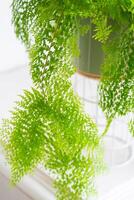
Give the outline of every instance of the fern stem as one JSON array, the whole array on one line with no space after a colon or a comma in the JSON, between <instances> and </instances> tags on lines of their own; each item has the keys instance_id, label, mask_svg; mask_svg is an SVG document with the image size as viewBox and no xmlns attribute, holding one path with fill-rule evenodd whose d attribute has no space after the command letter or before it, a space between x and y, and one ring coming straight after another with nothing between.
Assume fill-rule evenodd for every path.
<instances>
[{"instance_id":1,"label":"fern stem","mask_svg":"<svg viewBox=\"0 0 134 200\"><path fill-rule=\"evenodd\" d=\"M101 137L104 137L107 133L112 122L113 118L109 118L107 121L106 127L105 128L103 132L102 133Z\"/></svg>"}]
</instances>

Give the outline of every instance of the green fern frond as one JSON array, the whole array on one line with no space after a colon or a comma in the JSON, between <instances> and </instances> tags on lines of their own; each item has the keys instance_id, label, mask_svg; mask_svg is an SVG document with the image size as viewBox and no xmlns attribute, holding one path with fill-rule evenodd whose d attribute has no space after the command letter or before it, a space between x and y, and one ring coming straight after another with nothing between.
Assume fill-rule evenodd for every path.
<instances>
[{"instance_id":1,"label":"green fern frond","mask_svg":"<svg viewBox=\"0 0 134 200\"><path fill-rule=\"evenodd\" d=\"M131 119L128 124L128 126L129 130L133 137L134 135L134 120L132 119Z\"/></svg>"},{"instance_id":2,"label":"green fern frond","mask_svg":"<svg viewBox=\"0 0 134 200\"><path fill-rule=\"evenodd\" d=\"M111 42L111 51L113 47L113 51L110 53L106 55L106 57L103 69L103 77L100 84L99 88L100 98L100 105L105 114L107 119L112 118L119 116L125 115L130 112L134 109L134 56L134 40L133 33L127 31L126 33L122 33L122 37L121 39L117 38L118 42L117 41Z\"/></svg>"},{"instance_id":3,"label":"green fern frond","mask_svg":"<svg viewBox=\"0 0 134 200\"><path fill-rule=\"evenodd\" d=\"M12 182L15 183L19 181L26 173L30 172L40 163L44 163L45 168L51 171L57 175L56 186L58 183L60 197L65 194L60 193L61 185L63 186L62 190L66 189L70 192L67 197L71 196L71 191L74 198L78 195L79 199L87 187L90 188L93 183L93 178L96 174L98 170L98 160L100 152L97 152L97 147L99 143L99 139L97 135L97 130L95 125L90 118L82 113L79 107L79 104L65 112L58 112L56 108L52 106L48 100L41 93L34 89L30 92L26 90L21 98L21 101L17 102L16 108L12 113L12 118L8 122L3 124L3 128L1 131L4 137L3 138L4 147L6 151L9 162L11 166L12 176ZM87 149L86 155L83 155L83 151ZM72 119L68 119L70 115Z\"/></svg>"},{"instance_id":4,"label":"green fern frond","mask_svg":"<svg viewBox=\"0 0 134 200\"><path fill-rule=\"evenodd\" d=\"M57 199L83 199L83 195L87 196L87 192L91 193L93 186L94 178L102 168L102 158L97 164L102 152L97 149L101 146L97 128L95 124L88 115L85 114L79 98L74 92L71 84L70 77L74 74L76 70L72 62L72 58L79 50L77 46L77 36L81 27L74 11L77 11L80 17L80 8L84 11L86 7L86 2L81 5L81 1L77 4L73 2L70 14L70 7L68 10L68 3L71 1L65 1L63 5L60 1L19 0L14 0L12 5L13 13L13 22L15 26L16 35L25 43L30 59L31 74L35 88L30 91L25 91L21 97L21 101L18 102L13 112L10 120L3 124L1 132L1 136L11 168L12 175L11 180L15 185L26 174L32 171L39 163L43 163L44 167L56 175L55 186L57 189ZM84 156L83 151L87 151Z\"/></svg>"}]
</instances>

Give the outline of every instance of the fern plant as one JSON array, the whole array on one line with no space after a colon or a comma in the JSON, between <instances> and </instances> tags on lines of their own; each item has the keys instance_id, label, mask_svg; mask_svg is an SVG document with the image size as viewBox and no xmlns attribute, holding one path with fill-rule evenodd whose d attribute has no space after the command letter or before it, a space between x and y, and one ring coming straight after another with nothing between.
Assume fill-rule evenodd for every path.
<instances>
[{"instance_id":1,"label":"fern plant","mask_svg":"<svg viewBox=\"0 0 134 200\"><path fill-rule=\"evenodd\" d=\"M102 135L106 134L109 126L113 118L127 113L133 110L134 106L134 68L133 55L134 49L133 45L134 41L133 14L134 4L132 0L95 0L77 0L77 4L75 0L13 0L12 6L13 20L17 37L25 44L30 60L30 70L33 83L33 88L29 91L25 91L19 102L17 102L10 119L5 119L1 128L1 142L5 150L8 161L11 166L11 179L14 184L20 181L23 176L31 171L40 163L55 176L55 186L57 189L57 200L85 200L94 190L94 177L103 170L103 160L101 146L101 138L98 134L98 130L96 125L90 117L85 113L79 97L74 92L71 83L70 77L75 73L76 69L73 63L72 58L79 55L78 39L80 34L83 35L90 29L90 23L82 26L81 19L86 18L90 18L95 27L94 38L102 43L104 47L105 57L104 65L102 67L102 77L99 88L100 100L100 105L106 116L108 123Z\"/></svg>"},{"instance_id":2,"label":"fern plant","mask_svg":"<svg viewBox=\"0 0 134 200\"><path fill-rule=\"evenodd\" d=\"M100 105L105 114L107 121L107 126L109 126L114 118L128 114L130 112L134 113L134 47L133 12L133 1L126 1L126 4L122 5L123 9L122 15L122 19L115 18L113 28L114 34L110 36L106 44L102 45L104 46L105 58L104 63L102 67L102 76L101 81L99 87L100 101ZM103 135L105 135L107 131L104 131Z\"/></svg>"}]
</instances>

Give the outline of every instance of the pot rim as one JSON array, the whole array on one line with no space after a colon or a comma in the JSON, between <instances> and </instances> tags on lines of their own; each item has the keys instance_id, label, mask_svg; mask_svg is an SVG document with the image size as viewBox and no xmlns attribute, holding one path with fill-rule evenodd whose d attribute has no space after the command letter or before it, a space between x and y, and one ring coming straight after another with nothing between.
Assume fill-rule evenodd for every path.
<instances>
[{"instance_id":1,"label":"pot rim","mask_svg":"<svg viewBox=\"0 0 134 200\"><path fill-rule=\"evenodd\" d=\"M98 80L100 80L100 75L98 74L87 72L83 71L79 69L77 69L77 73L86 77Z\"/></svg>"}]
</instances>

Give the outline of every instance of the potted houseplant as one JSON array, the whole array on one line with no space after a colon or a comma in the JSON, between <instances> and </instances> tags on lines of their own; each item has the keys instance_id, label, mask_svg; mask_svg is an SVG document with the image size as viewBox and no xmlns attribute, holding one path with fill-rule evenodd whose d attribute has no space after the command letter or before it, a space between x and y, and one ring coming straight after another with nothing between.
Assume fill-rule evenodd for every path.
<instances>
[{"instance_id":1,"label":"potted houseplant","mask_svg":"<svg viewBox=\"0 0 134 200\"><path fill-rule=\"evenodd\" d=\"M1 129L1 142L5 150L7 159L11 165L12 183L16 184L24 175L31 171L40 163L56 177L55 182L55 186L57 189L57 198L62 200L83 199L87 199L89 194L94 191L94 177L103 169L103 163L102 154L100 150L102 137L107 131L113 119L120 115L124 115L132 110L134 106L133 90L134 66L133 45L134 41L133 18L133 12L134 4L132 0L108 1L98 1L85 0L81 1L59 0L13 0L12 6L13 16L13 21L17 37L22 40L26 47L30 58L30 70L33 81L33 88L29 91L25 91L19 102L17 102L16 107L12 113L11 119L3 121L3 125ZM72 58L79 56L78 39L80 34L85 35L90 28L90 22L85 25L80 22L84 18L90 18L94 27L94 31L93 38L102 43L105 54L102 76L99 88L100 100L100 105L107 119L107 124L102 136L98 136L97 126L89 116L84 113L79 97L73 91L71 84L70 77L75 73L76 69L73 65ZM111 21L114 21L114 25L111 25Z\"/></svg>"}]
</instances>

